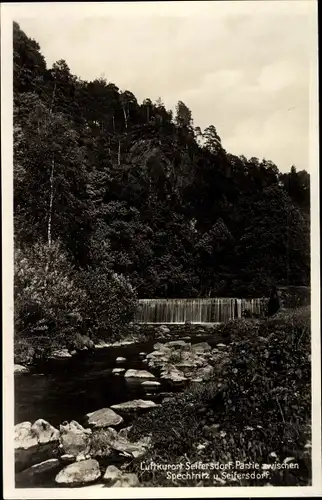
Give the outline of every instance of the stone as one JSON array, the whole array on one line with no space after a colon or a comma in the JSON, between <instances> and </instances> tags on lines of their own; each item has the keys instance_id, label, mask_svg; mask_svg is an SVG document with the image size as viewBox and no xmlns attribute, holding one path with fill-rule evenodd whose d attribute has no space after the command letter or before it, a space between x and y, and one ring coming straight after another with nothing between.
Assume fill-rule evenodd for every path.
<instances>
[{"instance_id":1,"label":"stone","mask_svg":"<svg viewBox=\"0 0 322 500\"><path fill-rule=\"evenodd\" d=\"M48 423L48 422L42 419L37 419L34 423L31 428L31 432L35 434L37 438L39 443L46 443L59 440L59 431Z\"/></svg>"},{"instance_id":2,"label":"stone","mask_svg":"<svg viewBox=\"0 0 322 500\"><path fill-rule=\"evenodd\" d=\"M206 342L201 342L199 343L193 344L191 347L194 352L203 353L206 351L211 351L211 346Z\"/></svg>"},{"instance_id":3,"label":"stone","mask_svg":"<svg viewBox=\"0 0 322 500\"><path fill-rule=\"evenodd\" d=\"M14 374L29 373L30 373L30 371L27 367L17 364L15 364L14 367Z\"/></svg>"},{"instance_id":4,"label":"stone","mask_svg":"<svg viewBox=\"0 0 322 500\"><path fill-rule=\"evenodd\" d=\"M227 346L226 345L222 343L218 343L216 346L216 348L223 349L225 349Z\"/></svg>"},{"instance_id":5,"label":"stone","mask_svg":"<svg viewBox=\"0 0 322 500\"><path fill-rule=\"evenodd\" d=\"M53 453L58 444L59 435L59 431L52 426L45 420L39 419L33 424L27 421L20 423L15 426L14 433L15 461L15 468L17 472L49 459L53 458Z\"/></svg>"},{"instance_id":6,"label":"stone","mask_svg":"<svg viewBox=\"0 0 322 500\"><path fill-rule=\"evenodd\" d=\"M115 466L113 465L109 465L107 468L103 477L103 480L110 483L115 481L121 477L122 473L122 471Z\"/></svg>"},{"instance_id":7,"label":"stone","mask_svg":"<svg viewBox=\"0 0 322 500\"><path fill-rule=\"evenodd\" d=\"M141 357L146 356L146 353L145 352L141 352L140 351L139 356L143 356Z\"/></svg>"},{"instance_id":8,"label":"stone","mask_svg":"<svg viewBox=\"0 0 322 500\"><path fill-rule=\"evenodd\" d=\"M126 358L124 357L117 357L116 360L116 362L125 362L126 360Z\"/></svg>"},{"instance_id":9,"label":"stone","mask_svg":"<svg viewBox=\"0 0 322 500\"><path fill-rule=\"evenodd\" d=\"M190 343L186 343L184 340L174 340L176 341L171 341L166 343L165 346L166 347L184 349L189 349L191 348L191 344Z\"/></svg>"},{"instance_id":10,"label":"stone","mask_svg":"<svg viewBox=\"0 0 322 500\"><path fill-rule=\"evenodd\" d=\"M161 385L161 383L157 381L143 381L141 385L145 387L157 387Z\"/></svg>"},{"instance_id":11,"label":"stone","mask_svg":"<svg viewBox=\"0 0 322 500\"><path fill-rule=\"evenodd\" d=\"M118 411L129 412L139 410L146 410L158 407L160 405L158 405L152 401L148 400L137 399L137 400L128 401L123 403L116 404L111 406L112 409Z\"/></svg>"},{"instance_id":12,"label":"stone","mask_svg":"<svg viewBox=\"0 0 322 500\"><path fill-rule=\"evenodd\" d=\"M123 418L119 415L109 408L103 408L93 412L87 414L88 420L88 425L96 429L97 428L116 426L123 422Z\"/></svg>"},{"instance_id":13,"label":"stone","mask_svg":"<svg viewBox=\"0 0 322 500\"><path fill-rule=\"evenodd\" d=\"M53 351L49 357L51 359L52 359L71 358L72 356L68 349L64 348L65 349L58 349Z\"/></svg>"},{"instance_id":14,"label":"stone","mask_svg":"<svg viewBox=\"0 0 322 500\"><path fill-rule=\"evenodd\" d=\"M145 370L142 370L128 369L125 374L124 377L127 378L155 378L155 376L149 372Z\"/></svg>"},{"instance_id":15,"label":"stone","mask_svg":"<svg viewBox=\"0 0 322 500\"><path fill-rule=\"evenodd\" d=\"M32 425L30 421L25 421L15 425L14 432L14 439L15 449L19 448L20 449L27 449L38 444L38 440L36 436L32 433L31 429Z\"/></svg>"},{"instance_id":16,"label":"stone","mask_svg":"<svg viewBox=\"0 0 322 500\"><path fill-rule=\"evenodd\" d=\"M119 374L125 372L125 368L114 368L112 371L113 374Z\"/></svg>"},{"instance_id":17,"label":"stone","mask_svg":"<svg viewBox=\"0 0 322 500\"><path fill-rule=\"evenodd\" d=\"M116 488L123 487L127 487L125 488L134 487L139 487L140 483L137 475L133 473L123 473L121 477L113 484L112 483L112 487L118 487Z\"/></svg>"},{"instance_id":18,"label":"stone","mask_svg":"<svg viewBox=\"0 0 322 500\"><path fill-rule=\"evenodd\" d=\"M93 346L97 349L110 347L112 345L110 344L102 341L98 343Z\"/></svg>"},{"instance_id":19,"label":"stone","mask_svg":"<svg viewBox=\"0 0 322 500\"><path fill-rule=\"evenodd\" d=\"M61 448L64 452L64 454L72 455L77 458L80 454L87 455L90 449L91 431L92 430L83 428L77 421L73 421L65 423L60 426L60 442Z\"/></svg>"},{"instance_id":20,"label":"stone","mask_svg":"<svg viewBox=\"0 0 322 500\"><path fill-rule=\"evenodd\" d=\"M118 433L118 435L119 437L127 439L128 438L128 434L132 428L132 426L128 426L128 427L121 429Z\"/></svg>"},{"instance_id":21,"label":"stone","mask_svg":"<svg viewBox=\"0 0 322 500\"><path fill-rule=\"evenodd\" d=\"M60 460L64 463L70 463L75 461L75 456L72 454L63 454L62 456L61 454Z\"/></svg>"},{"instance_id":22,"label":"stone","mask_svg":"<svg viewBox=\"0 0 322 500\"><path fill-rule=\"evenodd\" d=\"M161 325L162 326L159 326L158 330L160 331L158 332L165 334L170 333L170 329L165 325Z\"/></svg>"},{"instance_id":23,"label":"stone","mask_svg":"<svg viewBox=\"0 0 322 500\"><path fill-rule=\"evenodd\" d=\"M96 481L101 475L99 464L95 459L89 459L82 461L73 463L67 466L59 472L55 479L55 483L66 485L71 485L75 486Z\"/></svg>"},{"instance_id":24,"label":"stone","mask_svg":"<svg viewBox=\"0 0 322 500\"><path fill-rule=\"evenodd\" d=\"M16 486L21 486L25 485L29 487L35 482L41 480L41 476L46 473L53 470L57 469L61 467L60 462L57 458L52 458L40 463L34 465L26 469L15 475Z\"/></svg>"}]
</instances>

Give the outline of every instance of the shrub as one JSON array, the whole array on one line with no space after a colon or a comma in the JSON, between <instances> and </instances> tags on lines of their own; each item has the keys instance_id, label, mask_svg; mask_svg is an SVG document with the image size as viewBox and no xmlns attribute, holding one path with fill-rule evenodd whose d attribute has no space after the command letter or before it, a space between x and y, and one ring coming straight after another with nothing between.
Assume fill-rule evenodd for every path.
<instances>
[{"instance_id":1,"label":"shrub","mask_svg":"<svg viewBox=\"0 0 322 500\"><path fill-rule=\"evenodd\" d=\"M106 268L94 267L82 272L78 277L78 285L85 291L86 299L82 305L82 315L85 320L86 329L88 334L92 337L98 340L119 336L123 333L125 328L133 318L138 306L136 295L129 281L123 276L117 274Z\"/></svg>"},{"instance_id":2,"label":"shrub","mask_svg":"<svg viewBox=\"0 0 322 500\"><path fill-rule=\"evenodd\" d=\"M15 324L15 349L16 357L22 358L24 349L26 358L30 360L34 357L41 357L41 353L45 353L64 344L67 339L75 335L78 325L81 320L80 311L80 305L83 299L83 291L75 287L74 278L74 271L59 243L54 243L51 247L38 243L31 247L15 248L14 284L15 308L14 312Z\"/></svg>"}]
</instances>

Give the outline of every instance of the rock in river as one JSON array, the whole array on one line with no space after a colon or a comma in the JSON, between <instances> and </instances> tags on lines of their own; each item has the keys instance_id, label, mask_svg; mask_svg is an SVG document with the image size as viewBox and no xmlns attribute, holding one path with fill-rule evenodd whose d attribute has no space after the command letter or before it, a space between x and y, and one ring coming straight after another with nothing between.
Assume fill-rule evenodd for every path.
<instances>
[{"instance_id":1,"label":"rock in river","mask_svg":"<svg viewBox=\"0 0 322 500\"><path fill-rule=\"evenodd\" d=\"M126 358L124 357L117 357L116 360L116 362L120 362L119 363L127 361L126 360Z\"/></svg>"},{"instance_id":2,"label":"rock in river","mask_svg":"<svg viewBox=\"0 0 322 500\"><path fill-rule=\"evenodd\" d=\"M113 426L117 426L123 422L123 418L119 415L109 408L103 408L93 412L87 414L88 420L88 424L95 429L100 428Z\"/></svg>"},{"instance_id":3,"label":"rock in river","mask_svg":"<svg viewBox=\"0 0 322 500\"><path fill-rule=\"evenodd\" d=\"M154 402L149 400L145 400L140 399L136 400L128 401L127 402L116 404L111 406L111 408L117 411L122 411L127 413L132 411L141 410L146 410L158 407L160 405L158 405Z\"/></svg>"},{"instance_id":4,"label":"rock in river","mask_svg":"<svg viewBox=\"0 0 322 500\"><path fill-rule=\"evenodd\" d=\"M76 459L79 455L84 456L88 453L90 448L91 430L83 427L76 421L72 421L69 423L67 422L62 424L60 427L60 447L64 454L73 455Z\"/></svg>"},{"instance_id":5,"label":"rock in river","mask_svg":"<svg viewBox=\"0 0 322 500\"><path fill-rule=\"evenodd\" d=\"M114 368L112 371L113 374L119 374L125 372L125 368Z\"/></svg>"},{"instance_id":6,"label":"rock in river","mask_svg":"<svg viewBox=\"0 0 322 500\"><path fill-rule=\"evenodd\" d=\"M56 483L66 485L74 486L81 485L85 483L89 483L94 481L98 479L101 475L99 464L95 459L90 459L74 463L67 466L59 472L55 479Z\"/></svg>"},{"instance_id":7,"label":"rock in river","mask_svg":"<svg viewBox=\"0 0 322 500\"><path fill-rule=\"evenodd\" d=\"M147 381L143 381L141 385L145 387L157 387L161 385L161 383L157 381L149 380Z\"/></svg>"},{"instance_id":8,"label":"rock in river","mask_svg":"<svg viewBox=\"0 0 322 500\"><path fill-rule=\"evenodd\" d=\"M15 475L16 486L20 487L29 487L37 483L41 482L43 475L48 473L50 471L54 471L58 472L59 468L61 467L60 462L57 458L52 458L40 463L34 465L26 469L19 473Z\"/></svg>"},{"instance_id":9,"label":"rock in river","mask_svg":"<svg viewBox=\"0 0 322 500\"><path fill-rule=\"evenodd\" d=\"M29 373L30 371L27 367L17 364L15 364L14 367L14 374L23 373Z\"/></svg>"},{"instance_id":10,"label":"rock in river","mask_svg":"<svg viewBox=\"0 0 322 500\"><path fill-rule=\"evenodd\" d=\"M43 419L38 419L33 425L29 422L23 422L15 426L14 442L15 450L15 462L16 472L18 472L37 463L53 458L53 450L58 446L59 431Z\"/></svg>"},{"instance_id":11,"label":"rock in river","mask_svg":"<svg viewBox=\"0 0 322 500\"><path fill-rule=\"evenodd\" d=\"M148 379L155 378L155 376L149 372L145 370L142 370L128 369L125 374L125 378L141 378Z\"/></svg>"}]
</instances>

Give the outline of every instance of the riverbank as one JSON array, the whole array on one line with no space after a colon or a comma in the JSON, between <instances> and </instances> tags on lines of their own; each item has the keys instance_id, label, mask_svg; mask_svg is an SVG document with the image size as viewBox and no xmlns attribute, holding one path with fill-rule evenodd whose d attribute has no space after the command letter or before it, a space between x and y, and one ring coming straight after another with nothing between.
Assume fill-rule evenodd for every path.
<instances>
[{"instance_id":1,"label":"riverbank","mask_svg":"<svg viewBox=\"0 0 322 500\"><path fill-rule=\"evenodd\" d=\"M118 480L129 486L157 486L258 485L262 484L285 485L308 485L310 481L310 338L309 309L284 312L269 320L238 320L210 330L213 338L218 335L214 346L202 339L210 332L194 325L179 325L176 329L180 340L165 338L150 345L150 349L140 353L142 363L125 369L122 364L114 365L114 380L122 383L124 387L140 387L144 396L133 399L121 395L119 403L93 408L81 422L76 424L72 417L46 434L54 437L50 453L42 456L28 452L38 463L24 462L24 471L37 466L28 472L18 471L18 484L37 483L56 487L60 485L81 486L92 484L102 486L119 485ZM256 475L242 476L241 465L236 470L236 463L250 464L247 473ZM24 444L19 436L16 441L16 453L20 454ZM181 338L192 328L194 332L194 340ZM174 335L174 331L164 325L162 335ZM158 383L170 385L166 394L159 389ZM30 438L31 422L22 427ZM114 352L114 362L121 346L105 350ZM110 362L102 356L101 362L106 365ZM96 350L104 355L105 348ZM148 330L155 333L155 326ZM82 477L74 481L71 477ZM17 377L29 377L23 374Z\"/></svg>"}]
</instances>

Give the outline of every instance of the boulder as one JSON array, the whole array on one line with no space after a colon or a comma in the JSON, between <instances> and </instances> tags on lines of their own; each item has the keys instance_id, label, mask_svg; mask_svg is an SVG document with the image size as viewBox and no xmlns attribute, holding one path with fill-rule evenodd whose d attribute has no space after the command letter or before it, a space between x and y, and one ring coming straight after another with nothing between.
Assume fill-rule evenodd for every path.
<instances>
[{"instance_id":1,"label":"boulder","mask_svg":"<svg viewBox=\"0 0 322 500\"><path fill-rule=\"evenodd\" d=\"M209 351L211 351L211 346L206 342L201 342L199 343L193 344L191 347L193 351L193 352L198 353L203 353Z\"/></svg>"},{"instance_id":2,"label":"boulder","mask_svg":"<svg viewBox=\"0 0 322 500\"><path fill-rule=\"evenodd\" d=\"M97 428L116 426L123 422L123 418L119 415L109 408L103 408L93 412L87 414L88 420L88 425L96 429Z\"/></svg>"},{"instance_id":3,"label":"boulder","mask_svg":"<svg viewBox=\"0 0 322 500\"><path fill-rule=\"evenodd\" d=\"M75 456L72 454L64 454L60 456L60 458L61 462L66 463L71 463L75 461Z\"/></svg>"},{"instance_id":4,"label":"boulder","mask_svg":"<svg viewBox=\"0 0 322 500\"><path fill-rule=\"evenodd\" d=\"M216 348L220 349L224 349L228 347L226 345L222 343L218 343L216 346Z\"/></svg>"},{"instance_id":5,"label":"boulder","mask_svg":"<svg viewBox=\"0 0 322 500\"><path fill-rule=\"evenodd\" d=\"M140 410L147 410L158 407L160 405L158 405L152 401L148 400L137 399L137 400L128 401L126 402L113 405L110 407L114 410L128 413L129 412Z\"/></svg>"},{"instance_id":6,"label":"boulder","mask_svg":"<svg viewBox=\"0 0 322 500\"><path fill-rule=\"evenodd\" d=\"M73 463L67 466L59 472L55 479L56 483L64 485L76 486L96 481L101 475L99 464L96 460L92 459L82 461Z\"/></svg>"},{"instance_id":7,"label":"boulder","mask_svg":"<svg viewBox=\"0 0 322 500\"><path fill-rule=\"evenodd\" d=\"M121 477L122 473L122 471L115 466L113 465L109 465L107 468L103 477L103 480L109 483L115 482L115 481Z\"/></svg>"},{"instance_id":8,"label":"boulder","mask_svg":"<svg viewBox=\"0 0 322 500\"><path fill-rule=\"evenodd\" d=\"M181 383L187 380L187 379L181 371L174 369L169 369L171 370L167 371L161 375L161 379L162 378L166 380L169 380L174 383Z\"/></svg>"},{"instance_id":9,"label":"boulder","mask_svg":"<svg viewBox=\"0 0 322 500\"><path fill-rule=\"evenodd\" d=\"M110 443L111 448L127 456L135 458L139 458L144 456L147 452L151 444L151 437L146 437L142 438L138 441L134 442L130 442L127 438L119 436L116 439Z\"/></svg>"},{"instance_id":10,"label":"boulder","mask_svg":"<svg viewBox=\"0 0 322 500\"><path fill-rule=\"evenodd\" d=\"M30 371L27 367L17 364L15 364L14 367L14 374L29 373L30 373Z\"/></svg>"},{"instance_id":11,"label":"boulder","mask_svg":"<svg viewBox=\"0 0 322 500\"><path fill-rule=\"evenodd\" d=\"M128 369L125 374L124 377L127 378L141 378L148 379L155 378L155 376L149 372L145 370L142 370Z\"/></svg>"},{"instance_id":12,"label":"boulder","mask_svg":"<svg viewBox=\"0 0 322 500\"><path fill-rule=\"evenodd\" d=\"M72 421L69 423L67 422L61 425L60 426L60 447L64 454L72 455L77 458L80 454L83 457L88 454L90 449L91 433L91 429L86 429L80 425L77 421Z\"/></svg>"},{"instance_id":13,"label":"boulder","mask_svg":"<svg viewBox=\"0 0 322 500\"><path fill-rule=\"evenodd\" d=\"M161 334L166 334L170 333L170 329L165 325L160 325L158 329Z\"/></svg>"},{"instance_id":14,"label":"boulder","mask_svg":"<svg viewBox=\"0 0 322 500\"><path fill-rule=\"evenodd\" d=\"M31 432L37 437L38 441L38 443L42 443L45 444L51 442L55 442L59 440L59 431L48 423L48 422L42 419L37 419L31 427Z\"/></svg>"},{"instance_id":15,"label":"boulder","mask_svg":"<svg viewBox=\"0 0 322 500\"><path fill-rule=\"evenodd\" d=\"M128 434L132 428L132 426L128 426L128 427L122 429L118 432L118 436L122 438L128 439Z\"/></svg>"},{"instance_id":16,"label":"boulder","mask_svg":"<svg viewBox=\"0 0 322 500\"><path fill-rule=\"evenodd\" d=\"M61 466L60 461L56 458L52 458L40 463L34 465L30 467L15 475L15 481L17 487L29 487L35 485L41 481L44 475L50 471L58 470Z\"/></svg>"},{"instance_id":17,"label":"boulder","mask_svg":"<svg viewBox=\"0 0 322 500\"><path fill-rule=\"evenodd\" d=\"M123 473L121 477L113 484L112 483L112 487L118 487L116 488L123 487L127 487L125 488L134 487L139 487L140 483L138 478L136 474L132 473Z\"/></svg>"},{"instance_id":18,"label":"boulder","mask_svg":"<svg viewBox=\"0 0 322 500\"><path fill-rule=\"evenodd\" d=\"M112 371L113 374L119 374L125 372L125 368L114 368Z\"/></svg>"},{"instance_id":19,"label":"boulder","mask_svg":"<svg viewBox=\"0 0 322 500\"><path fill-rule=\"evenodd\" d=\"M165 347L174 348L185 349L189 349L191 348L191 344L189 343L187 343L183 340L176 340L174 341L166 342Z\"/></svg>"},{"instance_id":20,"label":"boulder","mask_svg":"<svg viewBox=\"0 0 322 500\"><path fill-rule=\"evenodd\" d=\"M16 473L31 466L49 459L53 458L53 453L58 444L59 435L59 431L48 423L48 422L39 418L33 425L29 422L26 421L16 425L14 431L15 463Z\"/></svg>"},{"instance_id":21,"label":"boulder","mask_svg":"<svg viewBox=\"0 0 322 500\"><path fill-rule=\"evenodd\" d=\"M65 349L58 349L53 351L49 357L51 359L52 359L71 358L72 356L68 349L64 348Z\"/></svg>"},{"instance_id":22,"label":"boulder","mask_svg":"<svg viewBox=\"0 0 322 500\"><path fill-rule=\"evenodd\" d=\"M124 357L117 357L116 360L116 362L121 362L119 363L124 362L126 361L126 358Z\"/></svg>"},{"instance_id":23,"label":"boulder","mask_svg":"<svg viewBox=\"0 0 322 500\"><path fill-rule=\"evenodd\" d=\"M146 356L146 353L145 352L141 352L140 351L139 356L143 356L141 357Z\"/></svg>"},{"instance_id":24,"label":"boulder","mask_svg":"<svg viewBox=\"0 0 322 500\"><path fill-rule=\"evenodd\" d=\"M146 381L142 382L142 384L141 385L145 387L157 387L161 385L160 382L156 381L149 380L151 381Z\"/></svg>"}]
</instances>

